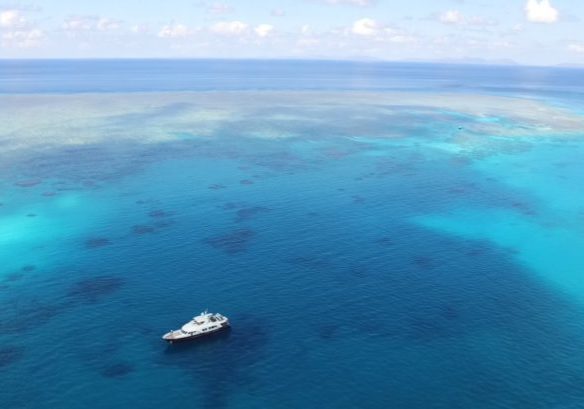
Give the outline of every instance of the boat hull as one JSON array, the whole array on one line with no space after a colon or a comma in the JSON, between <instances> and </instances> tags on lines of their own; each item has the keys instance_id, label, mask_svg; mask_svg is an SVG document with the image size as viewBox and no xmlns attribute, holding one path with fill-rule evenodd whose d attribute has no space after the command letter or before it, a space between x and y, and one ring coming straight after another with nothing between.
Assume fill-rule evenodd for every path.
<instances>
[{"instance_id":1,"label":"boat hull","mask_svg":"<svg viewBox=\"0 0 584 409\"><path fill-rule=\"evenodd\" d=\"M192 341L199 338L204 338L211 337L216 334L223 332L230 329L230 325L224 325L217 329L209 332L190 335L178 338L163 338L163 340L170 344L177 343L182 343Z\"/></svg>"}]
</instances>

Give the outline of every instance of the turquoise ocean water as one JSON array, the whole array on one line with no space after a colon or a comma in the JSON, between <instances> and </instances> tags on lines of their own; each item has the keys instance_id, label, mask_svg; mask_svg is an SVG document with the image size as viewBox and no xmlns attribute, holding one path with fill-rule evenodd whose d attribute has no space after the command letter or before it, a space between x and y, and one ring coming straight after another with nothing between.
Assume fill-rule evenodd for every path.
<instances>
[{"instance_id":1,"label":"turquoise ocean water","mask_svg":"<svg viewBox=\"0 0 584 409\"><path fill-rule=\"evenodd\" d=\"M0 403L1 408L148 408L178 406L193 408L584 408L584 72L573 69L322 62L200 61L0 61ZM229 316L233 325L231 332L187 345L167 346L159 337L206 308Z\"/></svg>"}]
</instances>

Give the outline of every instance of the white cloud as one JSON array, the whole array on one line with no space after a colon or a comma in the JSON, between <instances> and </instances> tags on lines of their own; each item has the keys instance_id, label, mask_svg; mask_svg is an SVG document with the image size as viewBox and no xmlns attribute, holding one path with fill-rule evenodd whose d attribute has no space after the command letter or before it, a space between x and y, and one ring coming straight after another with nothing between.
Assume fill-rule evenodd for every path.
<instances>
[{"instance_id":1,"label":"white cloud","mask_svg":"<svg viewBox=\"0 0 584 409\"><path fill-rule=\"evenodd\" d=\"M27 21L22 15L19 10L12 9L8 10L0 11L0 27L3 28L13 29L16 28L22 28L27 25Z\"/></svg>"},{"instance_id":2,"label":"white cloud","mask_svg":"<svg viewBox=\"0 0 584 409\"><path fill-rule=\"evenodd\" d=\"M370 18L363 18L354 22L351 28L351 33L362 36L373 36L379 32L380 26L378 22Z\"/></svg>"},{"instance_id":3,"label":"white cloud","mask_svg":"<svg viewBox=\"0 0 584 409\"><path fill-rule=\"evenodd\" d=\"M448 10L438 16L438 20L443 23L451 25L472 26L479 27L494 26L498 24L497 20L481 16L466 16L458 10Z\"/></svg>"},{"instance_id":4,"label":"white cloud","mask_svg":"<svg viewBox=\"0 0 584 409\"><path fill-rule=\"evenodd\" d=\"M8 48L8 47L15 48L31 48L40 46L45 37L45 35L43 31L37 28L35 28L28 30L18 30L6 32L2 34L2 46Z\"/></svg>"},{"instance_id":5,"label":"white cloud","mask_svg":"<svg viewBox=\"0 0 584 409\"><path fill-rule=\"evenodd\" d=\"M370 38L378 42L403 43L411 43L416 41L416 39L399 28L393 28L370 18L362 18L354 22L351 27L344 31L345 33L349 33L359 37Z\"/></svg>"},{"instance_id":6,"label":"white cloud","mask_svg":"<svg viewBox=\"0 0 584 409\"><path fill-rule=\"evenodd\" d=\"M261 24L253 26L241 21L222 21L214 24L209 27L207 32L213 34L225 37L244 37L249 38L254 35L261 38L269 37L274 31L275 27L269 24ZM163 26L157 35L161 38L174 39L190 37L195 33L204 30L201 28L191 28L179 23Z\"/></svg>"},{"instance_id":7,"label":"white cloud","mask_svg":"<svg viewBox=\"0 0 584 409\"><path fill-rule=\"evenodd\" d=\"M95 16L73 16L66 18L62 25L63 30L67 31L72 35L76 32L99 31L114 31L120 29L122 25L122 21L120 20L110 18Z\"/></svg>"},{"instance_id":8,"label":"white cloud","mask_svg":"<svg viewBox=\"0 0 584 409\"><path fill-rule=\"evenodd\" d=\"M122 23L120 20L118 20L107 18L100 18L97 22L96 26L97 30L102 31L111 31L116 30L120 28Z\"/></svg>"},{"instance_id":9,"label":"white cloud","mask_svg":"<svg viewBox=\"0 0 584 409\"><path fill-rule=\"evenodd\" d=\"M551 4L549 0L528 0L525 7L526 17L528 21L538 23L554 23L558 20L559 14L558 10L554 8Z\"/></svg>"},{"instance_id":10,"label":"white cloud","mask_svg":"<svg viewBox=\"0 0 584 409\"><path fill-rule=\"evenodd\" d=\"M388 40L391 42L396 43L411 43L417 41L414 37L406 35L401 34L397 34L395 35L389 36Z\"/></svg>"},{"instance_id":11,"label":"white cloud","mask_svg":"<svg viewBox=\"0 0 584 409\"><path fill-rule=\"evenodd\" d=\"M148 25L142 24L137 24L132 26L131 25L130 31L137 34L142 34L150 32L150 28Z\"/></svg>"},{"instance_id":12,"label":"white cloud","mask_svg":"<svg viewBox=\"0 0 584 409\"><path fill-rule=\"evenodd\" d=\"M66 19L62 25L62 28L67 31L89 31L94 29L97 21L97 18L93 16L74 16Z\"/></svg>"},{"instance_id":13,"label":"white cloud","mask_svg":"<svg viewBox=\"0 0 584 409\"><path fill-rule=\"evenodd\" d=\"M2 31L0 38L0 46L4 48L32 48L40 46L46 37L44 32L26 19L22 14L20 10L14 9L0 11L0 28Z\"/></svg>"},{"instance_id":14,"label":"white cloud","mask_svg":"<svg viewBox=\"0 0 584 409\"><path fill-rule=\"evenodd\" d=\"M580 53L584 54L584 43L572 43L574 44L569 44L568 47L569 50L576 53Z\"/></svg>"},{"instance_id":15,"label":"white cloud","mask_svg":"<svg viewBox=\"0 0 584 409\"><path fill-rule=\"evenodd\" d=\"M247 33L249 29L249 25L243 22L239 21L224 21L213 24L210 29L213 33L221 35L230 36L238 36Z\"/></svg>"},{"instance_id":16,"label":"white cloud","mask_svg":"<svg viewBox=\"0 0 584 409\"><path fill-rule=\"evenodd\" d=\"M157 35L160 38L172 39L183 38L187 37L193 33L186 25L180 24L172 24L170 25L166 25L161 28Z\"/></svg>"},{"instance_id":17,"label":"white cloud","mask_svg":"<svg viewBox=\"0 0 584 409\"><path fill-rule=\"evenodd\" d=\"M459 24L464 23L465 19L461 12L457 10L450 10L443 13L439 16L439 20L443 23L448 24Z\"/></svg>"},{"instance_id":18,"label":"white cloud","mask_svg":"<svg viewBox=\"0 0 584 409\"><path fill-rule=\"evenodd\" d=\"M378 43L412 43L416 42L416 39L406 32L398 28L393 28L389 26L371 18L363 18L354 22L353 25L344 32L346 34L348 33L358 37L370 39ZM332 31L331 34L335 34Z\"/></svg>"},{"instance_id":19,"label":"white cloud","mask_svg":"<svg viewBox=\"0 0 584 409\"><path fill-rule=\"evenodd\" d=\"M274 25L264 24L260 24L254 28L254 32L255 32L257 36L264 38L268 36L272 33L274 29Z\"/></svg>"}]
</instances>

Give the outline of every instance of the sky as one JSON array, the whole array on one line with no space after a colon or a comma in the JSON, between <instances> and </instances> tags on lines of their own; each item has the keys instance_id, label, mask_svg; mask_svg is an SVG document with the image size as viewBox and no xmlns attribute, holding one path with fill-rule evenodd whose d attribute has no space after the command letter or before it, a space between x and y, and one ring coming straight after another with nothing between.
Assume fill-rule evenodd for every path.
<instances>
[{"instance_id":1,"label":"sky","mask_svg":"<svg viewBox=\"0 0 584 409\"><path fill-rule=\"evenodd\" d=\"M239 0L32 0L28 2L0 0L0 58L244 58L281 59L286 58L408 61L436 61L514 63L532 65L584 64L584 0Z\"/></svg>"}]
</instances>

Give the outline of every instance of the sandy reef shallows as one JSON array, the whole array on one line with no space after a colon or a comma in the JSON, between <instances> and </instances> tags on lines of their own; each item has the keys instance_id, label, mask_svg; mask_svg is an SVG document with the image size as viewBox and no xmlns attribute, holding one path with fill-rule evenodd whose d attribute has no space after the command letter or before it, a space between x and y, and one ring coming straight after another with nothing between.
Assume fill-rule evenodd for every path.
<instances>
[{"instance_id":1,"label":"sandy reef shallows","mask_svg":"<svg viewBox=\"0 0 584 409\"><path fill-rule=\"evenodd\" d=\"M408 136L408 130L425 126L425 122L447 117L455 128L460 115L460 126L456 130L466 133L505 137L571 135L584 131L584 118L563 108L552 106L539 100L498 96L450 94L335 92L249 92L154 93L41 95L0 95L3 108L0 112L0 120L3 125L0 131L0 154L31 148L42 149L57 145L79 145L109 142L131 141L137 143L153 143L191 137L212 137L227 133L233 136L271 138L307 136L312 128L330 127L331 135L387 137Z\"/></svg>"}]
</instances>

